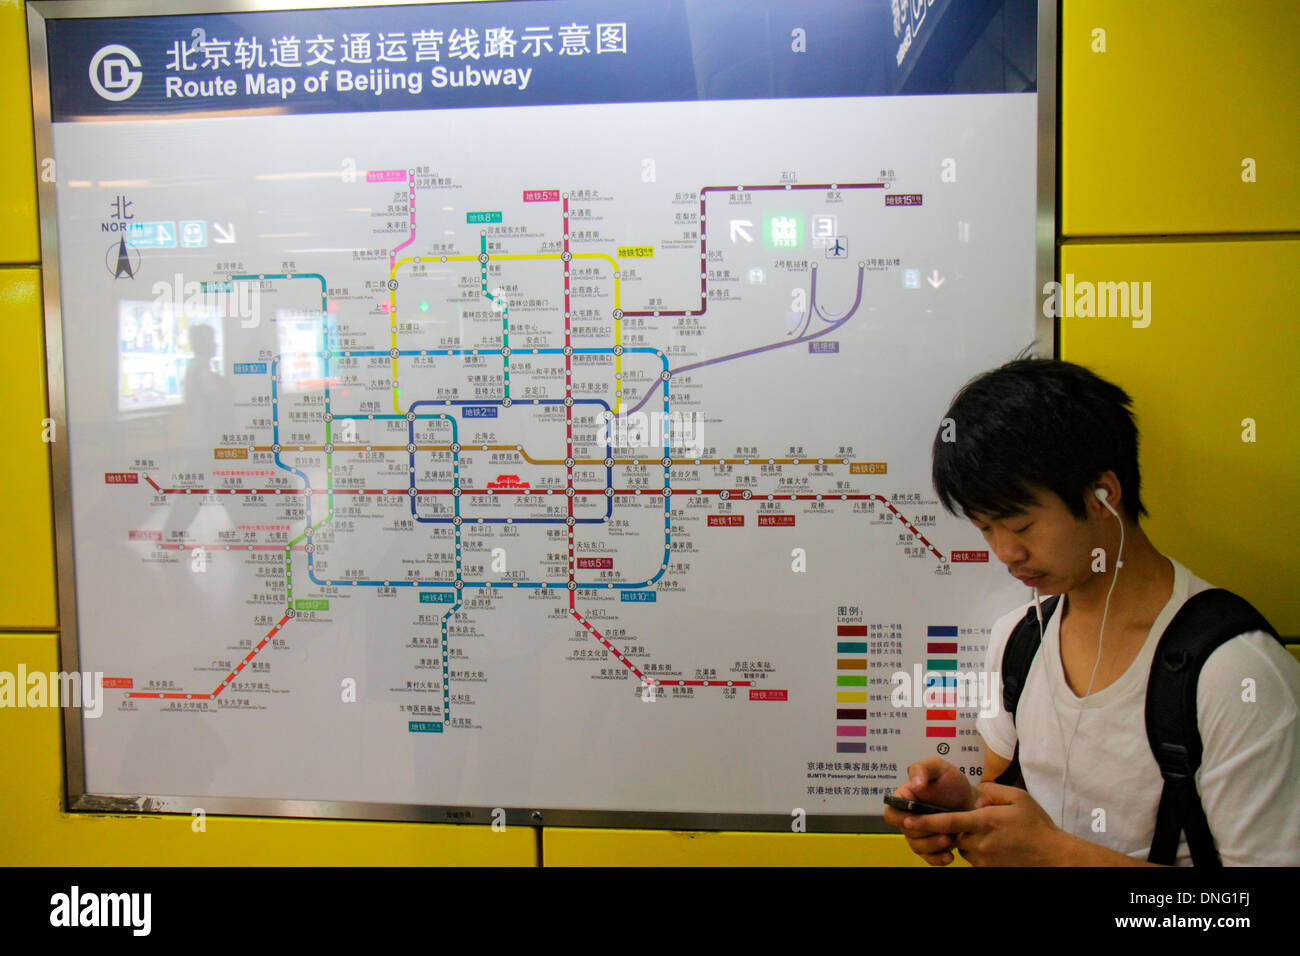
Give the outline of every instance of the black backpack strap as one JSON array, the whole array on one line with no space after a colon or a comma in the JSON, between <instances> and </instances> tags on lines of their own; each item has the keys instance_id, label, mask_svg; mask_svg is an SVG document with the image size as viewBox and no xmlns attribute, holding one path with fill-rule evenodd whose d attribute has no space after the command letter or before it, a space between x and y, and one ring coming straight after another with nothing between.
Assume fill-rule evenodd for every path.
<instances>
[{"instance_id":1,"label":"black backpack strap","mask_svg":"<svg viewBox=\"0 0 1300 956\"><path fill-rule=\"evenodd\" d=\"M1001 673L1003 688L1003 703L1014 724L1017 706L1033 660L1039 648L1042 636L1037 618L1037 608L1031 605L1022 619L1014 628L1004 648ZM1017 741L1011 764L994 782L1002 785L1016 786L1021 774L1019 759L1019 745ZM1049 621L1061 597L1057 595L1047 599L1042 608L1045 621Z\"/></svg>"},{"instance_id":2,"label":"black backpack strap","mask_svg":"<svg viewBox=\"0 0 1300 956\"><path fill-rule=\"evenodd\" d=\"M1196 692L1200 672L1207 658L1226 641L1248 631L1264 631L1281 640L1267 620L1246 600L1224 589L1210 589L1189 597L1171 621L1159 640L1152 664L1147 691L1145 716L1149 743L1164 780L1148 862L1174 866L1181 832L1185 831L1195 866L1222 866L1195 783L1195 774L1201 763L1203 750L1198 723Z\"/></svg>"}]
</instances>

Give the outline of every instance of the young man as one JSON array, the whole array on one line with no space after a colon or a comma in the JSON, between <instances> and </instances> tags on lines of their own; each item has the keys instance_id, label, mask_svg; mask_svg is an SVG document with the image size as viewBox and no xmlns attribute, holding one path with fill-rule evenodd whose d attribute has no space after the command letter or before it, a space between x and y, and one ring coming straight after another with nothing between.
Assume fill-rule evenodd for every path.
<instances>
[{"instance_id":1,"label":"young man","mask_svg":"<svg viewBox=\"0 0 1300 956\"><path fill-rule=\"evenodd\" d=\"M1145 731L1147 681L1159 637L1187 597L1211 586L1156 549L1137 523L1142 514L1136 430L1127 393L1080 366L1052 360L1022 359L980 376L958 392L933 445L933 480L943 506L972 520L998 559L1039 598L1062 595L1042 632L1016 711L977 721L985 746L982 782L973 788L964 774L937 756L913 764L895 795L958 810L950 813L917 816L886 807L885 820L901 829L913 850L933 865L950 864L955 850L973 865L1147 865L1163 783ZM1204 752L1194 782L1223 865L1300 864L1300 664L1264 630L1232 636L1207 658L1196 686L1196 711ZM985 670L1000 673L1008 636L1036 601L1032 600L1000 618L992 628ZM991 782L1010 766L1018 744L1022 789ZM1175 862L1189 866L1192 858L1183 832Z\"/></svg>"}]
</instances>

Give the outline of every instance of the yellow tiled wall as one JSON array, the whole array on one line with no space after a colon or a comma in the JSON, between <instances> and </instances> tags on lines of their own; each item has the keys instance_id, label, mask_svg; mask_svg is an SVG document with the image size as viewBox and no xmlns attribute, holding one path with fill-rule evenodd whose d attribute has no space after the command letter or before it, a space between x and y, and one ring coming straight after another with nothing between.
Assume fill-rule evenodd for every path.
<instances>
[{"instance_id":1,"label":"yellow tiled wall","mask_svg":"<svg viewBox=\"0 0 1300 956\"><path fill-rule=\"evenodd\" d=\"M1154 544L1206 580L1248 597L1282 634L1300 635L1300 595L1296 590L1297 476L1300 459L1300 431L1295 428L1294 374L1300 366L1300 337L1288 328L1295 303L1294 285L1269 278L1300 275L1300 235L1293 238L1064 244L1059 269L1079 282L1149 282L1150 314L1141 318L1079 317L1062 319L1061 358L1086 365L1130 391L1139 417L1142 497L1151 516L1142 523Z\"/></svg>"},{"instance_id":2,"label":"yellow tiled wall","mask_svg":"<svg viewBox=\"0 0 1300 956\"><path fill-rule=\"evenodd\" d=\"M1132 2L1128 0L1066 0L1061 19L1062 100L1060 128L1062 150L1060 231L1070 237L1145 234L1195 234L1300 230L1300 184L1296 158L1300 153L1300 4L1270 0L1180 0L1176 3ZM1243 180L1244 160L1254 160L1254 183Z\"/></svg>"},{"instance_id":3,"label":"yellow tiled wall","mask_svg":"<svg viewBox=\"0 0 1300 956\"><path fill-rule=\"evenodd\" d=\"M1247 596L1283 635L1300 636L1294 541L1300 529L1300 510L1294 506L1300 472L1300 438L1295 427L1294 372L1300 362L1300 340L1293 321L1300 264L1300 5L1269 0L1184 0L1176 4L1133 3L1128 0L1066 0L1062 20L1060 281L1150 283L1150 318L1070 317L1061 319L1060 357L1090 366L1131 392L1140 418L1143 495L1152 516L1144 525L1158 548L1173 555L1204 579ZM1255 160L1254 183L1243 179L1242 159Z\"/></svg>"}]
</instances>

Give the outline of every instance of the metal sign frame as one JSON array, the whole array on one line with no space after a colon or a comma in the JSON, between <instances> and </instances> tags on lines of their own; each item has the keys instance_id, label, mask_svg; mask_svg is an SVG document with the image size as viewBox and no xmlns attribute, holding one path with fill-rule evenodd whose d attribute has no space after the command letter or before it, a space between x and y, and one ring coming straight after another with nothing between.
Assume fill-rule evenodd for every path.
<instances>
[{"instance_id":1,"label":"metal sign frame","mask_svg":"<svg viewBox=\"0 0 1300 956\"><path fill-rule=\"evenodd\" d=\"M693 813L518 807L501 808L272 799L91 794L86 789L82 720L69 714L64 720L67 810L97 812L189 813L201 807L207 813L277 817L489 824L500 821L500 809L509 825L631 827L720 830L789 830L789 815ZM50 19L127 17L301 10L411 5L397 0L301 0L292 4L267 0L79 0L30 0L27 9L36 153L38 159L54 156L46 23ZM1058 57L1058 0L1037 0L1037 158L1035 262L1036 292L1054 279L1056 268ZM60 266L54 183L42 180L38 185L49 412L62 434L68 434L63 325L60 298ZM61 668L71 673L80 667L69 457L66 441L51 445L54 500ZM1056 355L1056 320L1037 311L1033 352L1046 358ZM857 817L809 814L808 830L819 832L864 832ZM893 832L880 817L870 817L867 832ZM425 0L432 3L491 2L487 0Z\"/></svg>"}]
</instances>

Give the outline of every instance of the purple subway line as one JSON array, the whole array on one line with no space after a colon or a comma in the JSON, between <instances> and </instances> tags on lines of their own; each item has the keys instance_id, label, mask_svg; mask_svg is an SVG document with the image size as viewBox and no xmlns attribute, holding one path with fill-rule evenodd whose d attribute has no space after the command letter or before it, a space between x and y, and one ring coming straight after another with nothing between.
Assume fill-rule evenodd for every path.
<instances>
[{"instance_id":1,"label":"purple subway line","mask_svg":"<svg viewBox=\"0 0 1300 956\"><path fill-rule=\"evenodd\" d=\"M790 346L819 338L832 332L851 319L861 305L865 267L860 264L858 274L856 295L853 305L843 317L817 332L786 341L773 343L686 365L670 371L674 376L693 370ZM633 414L640 410L653 396L658 384L648 390L643 397L627 414ZM815 306L817 267L811 268L810 315Z\"/></svg>"},{"instance_id":2,"label":"purple subway line","mask_svg":"<svg viewBox=\"0 0 1300 956\"><path fill-rule=\"evenodd\" d=\"M798 338L791 342L803 341L804 334L811 323L812 315L817 315L824 322L833 324L844 320L851 316L852 312L843 316L828 313L815 301L816 283L816 269L814 265L812 273L810 303L807 311L798 330ZM859 289L858 296L860 301L861 283L861 270L859 276ZM857 307L857 300L852 307L855 311Z\"/></svg>"}]
</instances>

